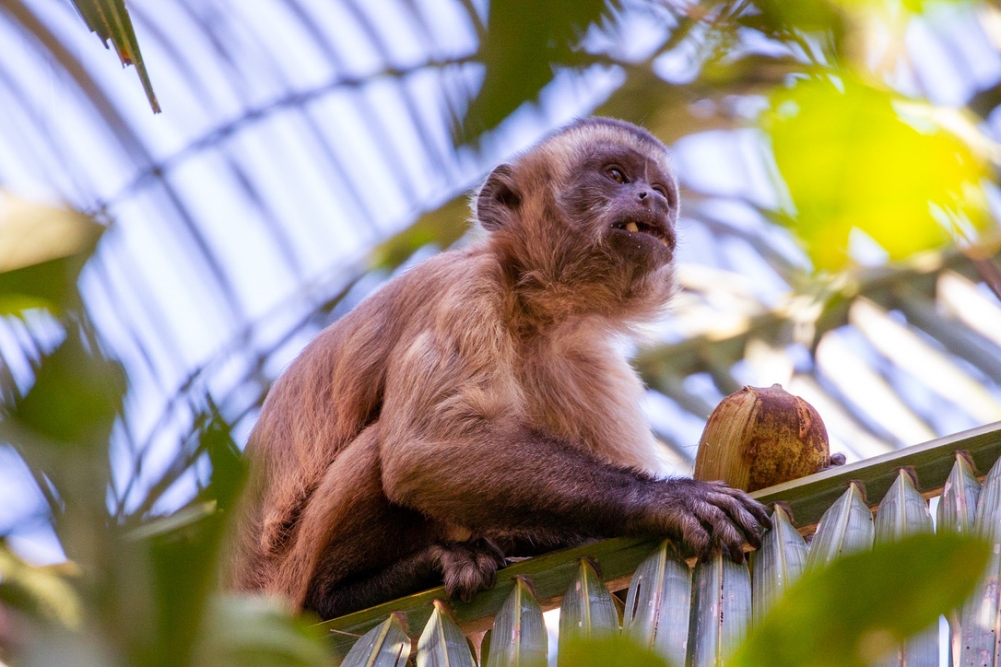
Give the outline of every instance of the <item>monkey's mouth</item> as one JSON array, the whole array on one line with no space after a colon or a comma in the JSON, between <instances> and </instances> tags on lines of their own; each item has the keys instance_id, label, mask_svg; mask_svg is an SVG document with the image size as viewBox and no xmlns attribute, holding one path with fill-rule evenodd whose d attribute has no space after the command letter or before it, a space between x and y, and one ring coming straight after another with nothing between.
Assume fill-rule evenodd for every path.
<instances>
[{"instance_id":1,"label":"monkey's mouth","mask_svg":"<svg viewBox=\"0 0 1001 667\"><path fill-rule=\"evenodd\" d=\"M612 224L612 229L624 231L631 234L643 234L651 237L663 245L670 248L673 247L673 237L660 225L648 223L636 218L627 218Z\"/></svg>"}]
</instances>

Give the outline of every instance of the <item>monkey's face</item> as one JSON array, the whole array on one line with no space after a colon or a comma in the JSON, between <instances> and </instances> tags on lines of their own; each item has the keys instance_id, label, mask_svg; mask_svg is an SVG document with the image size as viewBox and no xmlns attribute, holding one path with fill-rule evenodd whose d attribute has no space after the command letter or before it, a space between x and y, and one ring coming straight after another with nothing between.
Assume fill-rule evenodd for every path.
<instances>
[{"instance_id":1,"label":"monkey's face","mask_svg":"<svg viewBox=\"0 0 1001 667\"><path fill-rule=\"evenodd\" d=\"M614 144L594 145L587 157L579 162L570 175L570 181L561 202L571 223L593 239L597 248L604 251L613 262L626 264L644 273L658 269L672 260L676 244L675 227L678 210L678 188L673 176L660 161L631 147Z\"/></svg>"}]
</instances>

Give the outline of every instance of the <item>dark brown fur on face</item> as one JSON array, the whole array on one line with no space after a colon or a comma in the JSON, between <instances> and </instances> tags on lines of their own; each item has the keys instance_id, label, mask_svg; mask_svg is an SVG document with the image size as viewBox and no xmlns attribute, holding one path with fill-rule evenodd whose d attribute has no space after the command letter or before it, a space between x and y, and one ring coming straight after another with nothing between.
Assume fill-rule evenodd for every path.
<instances>
[{"instance_id":1,"label":"dark brown fur on face","mask_svg":"<svg viewBox=\"0 0 1001 667\"><path fill-rule=\"evenodd\" d=\"M768 516L749 496L720 484L656 478L657 446L638 404L644 388L614 342L637 324L658 317L674 288L672 268L679 194L662 144L643 129L611 119L589 119L559 131L510 164L494 169L475 199L476 217L489 234L476 245L440 254L395 279L317 337L272 387L246 450L252 464L252 487L242 509L229 579L235 588L273 592L329 618L444 582L450 595L467 598L490 584L508 549L566 546L588 539L623 535L660 534L683 540L704 556L722 547L741 562L744 541L757 545Z\"/></svg>"}]
</instances>

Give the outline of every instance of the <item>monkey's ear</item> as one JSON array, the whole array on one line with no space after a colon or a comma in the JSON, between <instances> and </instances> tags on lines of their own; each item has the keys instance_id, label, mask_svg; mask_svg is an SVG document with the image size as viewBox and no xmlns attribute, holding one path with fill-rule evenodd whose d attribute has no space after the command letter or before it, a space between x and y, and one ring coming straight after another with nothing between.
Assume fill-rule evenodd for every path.
<instances>
[{"instance_id":1,"label":"monkey's ear","mask_svg":"<svg viewBox=\"0 0 1001 667\"><path fill-rule=\"evenodd\" d=\"M476 198L476 216L481 225L488 230L493 230L504 226L510 219L514 211L520 206L521 196L514 184L514 170L509 164L501 164L492 171L479 191Z\"/></svg>"}]
</instances>

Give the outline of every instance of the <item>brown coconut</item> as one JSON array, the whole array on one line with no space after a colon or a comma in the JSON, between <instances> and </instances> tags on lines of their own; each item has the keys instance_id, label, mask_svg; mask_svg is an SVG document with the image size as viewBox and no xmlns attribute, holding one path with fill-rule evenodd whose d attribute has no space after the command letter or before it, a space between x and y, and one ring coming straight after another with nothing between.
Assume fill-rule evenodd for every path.
<instances>
[{"instance_id":1,"label":"brown coconut","mask_svg":"<svg viewBox=\"0 0 1001 667\"><path fill-rule=\"evenodd\" d=\"M824 424L816 409L800 397L788 393L778 383L769 388L745 387L724 399L711 414L701 437L693 477L702 480L722 480L736 488L753 491L811 474L831 465L828 435Z\"/></svg>"}]
</instances>

